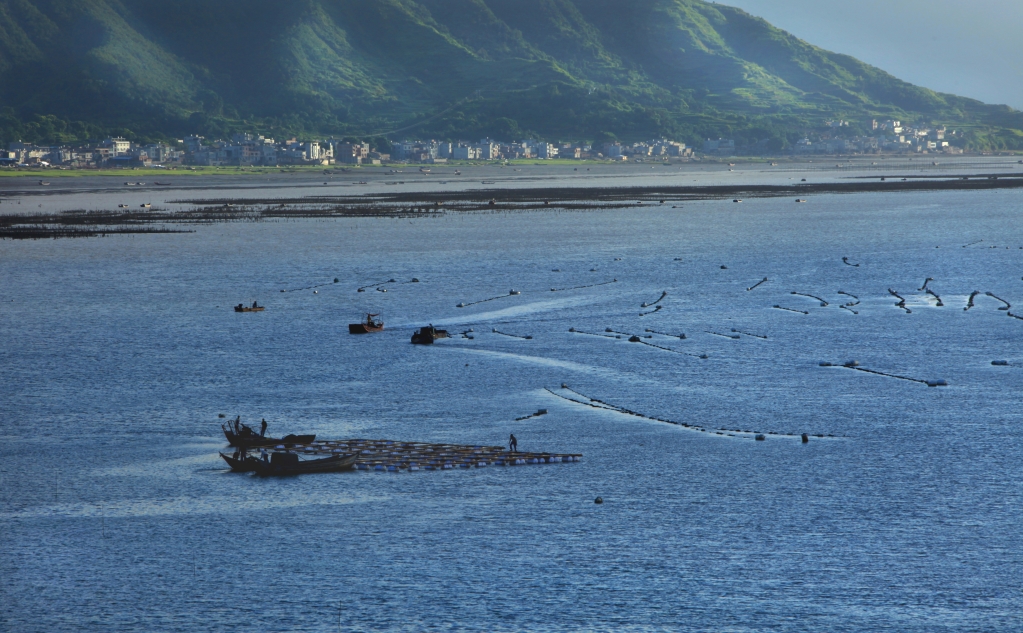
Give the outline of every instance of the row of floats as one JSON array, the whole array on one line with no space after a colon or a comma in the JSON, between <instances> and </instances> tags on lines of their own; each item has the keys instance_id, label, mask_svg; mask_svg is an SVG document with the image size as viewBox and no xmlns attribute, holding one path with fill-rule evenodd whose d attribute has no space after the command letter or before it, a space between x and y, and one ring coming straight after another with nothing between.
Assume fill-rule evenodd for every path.
<instances>
[{"instance_id":1,"label":"row of floats","mask_svg":"<svg viewBox=\"0 0 1023 633\"><path fill-rule=\"evenodd\" d=\"M323 440L302 444L279 444L272 447L275 452L287 452L306 458L346 455L355 457L354 469L360 470L393 472L466 469L493 466L513 466L580 462L582 455L576 453L524 452L499 446L481 446L383 440L353 439L349 440Z\"/></svg>"}]
</instances>

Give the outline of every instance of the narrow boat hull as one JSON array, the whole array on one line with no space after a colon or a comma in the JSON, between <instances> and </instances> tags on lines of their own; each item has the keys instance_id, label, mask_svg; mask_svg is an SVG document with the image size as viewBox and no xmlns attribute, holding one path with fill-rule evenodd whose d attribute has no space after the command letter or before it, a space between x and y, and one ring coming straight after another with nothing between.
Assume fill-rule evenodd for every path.
<instances>
[{"instance_id":1,"label":"narrow boat hull","mask_svg":"<svg viewBox=\"0 0 1023 633\"><path fill-rule=\"evenodd\" d=\"M247 472L254 472L256 469L256 465L251 462L258 462L259 460L253 457L248 457L244 460L235 458L220 452L220 455L229 466L232 472L238 472L242 473Z\"/></svg>"},{"instance_id":2,"label":"narrow boat hull","mask_svg":"<svg viewBox=\"0 0 1023 633\"><path fill-rule=\"evenodd\" d=\"M341 455L306 461L299 460L296 454L273 454L272 461L268 463L260 460L255 460L255 471L257 475L262 477L271 476L289 476L293 475L344 471L353 469L357 459L357 455ZM293 458L289 460L280 459L285 456Z\"/></svg>"}]
</instances>

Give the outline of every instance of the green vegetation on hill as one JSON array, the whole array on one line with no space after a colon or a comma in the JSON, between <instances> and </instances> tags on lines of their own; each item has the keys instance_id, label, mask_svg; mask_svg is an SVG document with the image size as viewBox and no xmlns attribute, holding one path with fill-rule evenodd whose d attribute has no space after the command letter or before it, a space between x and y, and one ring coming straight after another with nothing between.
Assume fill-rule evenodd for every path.
<instances>
[{"instance_id":1,"label":"green vegetation on hill","mask_svg":"<svg viewBox=\"0 0 1023 633\"><path fill-rule=\"evenodd\" d=\"M900 118L920 124L941 123L967 130L974 147L1023 148L1023 113L914 86L855 59L816 48L736 8L694 0L199 0L0 0L0 141L64 142L117 133L139 140L179 137L191 133L217 136L245 130L281 137L294 134L516 138L532 134L563 140L670 136L693 143L704 137L727 136L742 142L767 138L778 150L827 119Z\"/></svg>"}]
</instances>

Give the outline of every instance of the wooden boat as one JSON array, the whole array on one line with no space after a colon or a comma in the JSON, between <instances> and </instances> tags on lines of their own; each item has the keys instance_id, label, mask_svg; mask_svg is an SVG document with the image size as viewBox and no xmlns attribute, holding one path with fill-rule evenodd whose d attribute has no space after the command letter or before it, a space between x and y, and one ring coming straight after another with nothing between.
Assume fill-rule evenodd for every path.
<instances>
[{"instance_id":1,"label":"wooden boat","mask_svg":"<svg viewBox=\"0 0 1023 633\"><path fill-rule=\"evenodd\" d=\"M300 460L298 455L293 453L273 453L269 462L265 462L257 459L253 460L256 474L260 476L284 476L313 473L336 472L353 469L358 455L336 455L320 459Z\"/></svg>"},{"instance_id":2,"label":"wooden boat","mask_svg":"<svg viewBox=\"0 0 1023 633\"><path fill-rule=\"evenodd\" d=\"M250 307L240 304L234 307L234 312L260 312L265 310L265 307L261 306L258 306L256 302L253 302L253 305Z\"/></svg>"},{"instance_id":3,"label":"wooden boat","mask_svg":"<svg viewBox=\"0 0 1023 633\"><path fill-rule=\"evenodd\" d=\"M384 328L384 323L381 321L374 321L373 317L379 316L379 314L367 314L366 320L364 322L360 323L349 324L349 330L350 334L362 334L382 331Z\"/></svg>"},{"instance_id":4,"label":"wooden boat","mask_svg":"<svg viewBox=\"0 0 1023 633\"><path fill-rule=\"evenodd\" d=\"M227 455L223 453L219 453L221 456L229 466L232 472L253 472L256 470L256 466L251 462L257 462L259 461L256 457L249 456L244 459L240 459Z\"/></svg>"},{"instance_id":5,"label":"wooden boat","mask_svg":"<svg viewBox=\"0 0 1023 633\"><path fill-rule=\"evenodd\" d=\"M417 330L412 336L410 341L414 344L433 344L438 339L449 338L449 333L445 330L437 329L430 325Z\"/></svg>"},{"instance_id":6,"label":"wooden boat","mask_svg":"<svg viewBox=\"0 0 1023 633\"><path fill-rule=\"evenodd\" d=\"M309 444L315 441L316 434L298 435L290 434L281 438L266 437L262 436L246 425L241 426L242 430L241 434L236 433L227 426L222 425L222 429L229 444L235 447L262 447L280 445L288 446L298 444Z\"/></svg>"}]
</instances>

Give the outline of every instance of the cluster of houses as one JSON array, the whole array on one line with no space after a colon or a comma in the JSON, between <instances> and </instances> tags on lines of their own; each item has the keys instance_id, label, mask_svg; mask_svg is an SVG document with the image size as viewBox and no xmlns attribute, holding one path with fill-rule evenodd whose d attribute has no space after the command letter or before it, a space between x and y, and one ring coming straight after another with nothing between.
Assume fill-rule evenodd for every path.
<instances>
[{"instance_id":1,"label":"cluster of houses","mask_svg":"<svg viewBox=\"0 0 1023 633\"><path fill-rule=\"evenodd\" d=\"M844 138L834 133L826 133L815 139L805 138L797 142L793 148L795 154L815 154L896 153L931 153L962 154L963 150L949 142L961 135L956 130L949 131L943 126L931 128L906 125L897 120L878 121L873 119L869 126L873 135L856 136ZM831 129L837 130L850 125L845 121L829 121L825 125Z\"/></svg>"},{"instance_id":2,"label":"cluster of houses","mask_svg":"<svg viewBox=\"0 0 1023 633\"><path fill-rule=\"evenodd\" d=\"M299 141L294 138L281 142L262 136L250 134L236 134L229 140L208 140L201 136L188 136L173 146L161 143L135 144L123 138L109 138L99 143L76 146L47 147L21 142L11 143L6 151L0 151L0 165L17 166L116 167L227 166L342 165L379 164L387 162L444 163L448 161L476 161L567 158L574 159L639 160L649 157L692 157L692 151L683 143L662 139L630 144L610 143L595 147L588 144L555 144L543 141L502 142L487 138L476 143L423 140L393 142L389 148L371 148L369 144L342 140Z\"/></svg>"},{"instance_id":3,"label":"cluster of houses","mask_svg":"<svg viewBox=\"0 0 1023 633\"><path fill-rule=\"evenodd\" d=\"M200 165L205 166L273 166L290 165L379 164L385 162L433 163L527 159L581 159L623 161L663 160L667 158L688 158L694 155L693 149L677 141L657 139L629 144L614 142L597 145L547 142L533 139L523 141L505 142L487 138L475 143L428 140L408 140L390 143L390 147L371 148L369 144L344 140L299 141L294 138L281 142L260 135L236 134L229 140L208 140L201 136L189 136L172 146L164 143L135 144L123 138L110 138L98 143L70 146L48 147L19 142L11 143L6 151L0 151L0 166L136 167ZM854 136L842 135L849 122L839 120L826 122L827 130L813 138L803 138L790 151L795 154L841 154L895 152L901 153L920 152L963 153L946 139L956 137L957 131L948 132L945 127L915 128L895 120L870 122L872 136ZM738 147L734 140L720 138L703 141L703 155L770 154L767 139Z\"/></svg>"},{"instance_id":4,"label":"cluster of houses","mask_svg":"<svg viewBox=\"0 0 1023 633\"><path fill-rule=\"evenodd\" d=\"M406 141L392 144L390 159L399 161L433 163L442 163L451 160L483 160L556 159L640 160L647 157L663 157L667 156L682 157L692 156L692 151L683 143L662 139L630 144L608 143L597 146L589 144L554 143L532 139L523 141L503 142L485 138L476 143L427 141ZM337 159L345 163L347 156Z\"/></svg>"}]
</instances>

